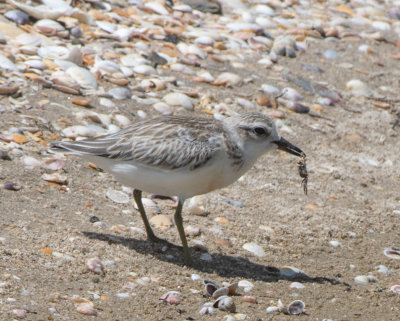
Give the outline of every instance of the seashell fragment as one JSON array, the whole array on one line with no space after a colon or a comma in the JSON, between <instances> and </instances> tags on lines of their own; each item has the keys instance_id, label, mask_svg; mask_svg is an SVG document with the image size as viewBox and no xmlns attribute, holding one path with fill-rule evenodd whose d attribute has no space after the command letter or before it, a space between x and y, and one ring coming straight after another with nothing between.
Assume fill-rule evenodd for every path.
<instances>
[{"instance_id":1,"label":"seashell fragment","mask_svg":"<svg viewBox=\"0 0 400 321\"><path fill-rule=\"evenodd\" d=\"M253 303L258 303L256 297L252 296L243 296L241 299L242 302Z\"/></svg>"},{"instance_id":2,"label":"seashell fragment","mask_svg":"<svg viewBox=\"0 0 400 321\"><path fill-rule=\"evenodd\" d=\"M341 242L335 240L331 240L329 243L331 246L341 248L343 247L342 243L339 243Z\"/></svg>"},{"instance_id":3,"label":"seashell fragment","mask_svg":"<svg viewBox=\"0 0 400 321\"><path fill-rule=\"evenodd\" d=\"M1 54L0 55L0 65L2 68L3 69L14 71L18 71L18 69L16 65L9 59L5 56Z\"/></svg>"},{"instance_id":4,"label":"seashell fragment","mask_svg":"<svg viewBox=\"0 0 400 321\"><path fill-rule=\"evenodd\" d=\"M112 88L108 93L111 97L118 100L122 100L129 99L132 95L132 93L130 89L125 87L115 87L117 88Z\"/></svg>"},{"instance_id":5,"label":"seashell fragment","mask_svg":"<svg viewBox=\"0 0 400 321\"><path fill-rule=\"evenodd\" d=\"M194 106L192 100L186 95L182 93L170 93L165 96L164 96L163 100L169 105L174 106L180 106L188 110L193 110Z\"/></svg>"},{"instance_id":6,"label":"seashell fragment","mask_svg":"<svg viewBox=\"0 0 400 321\"><path fill-rule=\"evenodd\" d=\"M206 295L210 296L211 297L215 291L219 288L216 284L210 281L206 280L204 280L205 288L204 288Z\"/></svg>"},{"instance_id":7,"label":"seashell fragment","mask_svg":"<svg viewBox=\"0 0 400 321\"><path fill-rule=\"evenodd\" d=\"M43 58L53 60L58 59L62 60L63 59L67 59L69 55L70 51L66 48L61 46L46 46L38 49L38 55Z\"/></svg>"},{"instance_id":8,"label":"seashell fragment","mask_svg":"<svg viewBox=\"0 0 400 321\"><path fill-rule=\"evenodd\" d=\"M65 185L68 183L68 179L67 176L60 174L56 172L57 173L48 174L44 174L42 175L42 179L48 182L56 183L58 184Z\"/></svg>"},{"instance_id":9,"label":"seashell fragment","mask_svg":"<svg viewBox=\"0 0 400 321\"><path fill-rule=\"evenodd\" d=\"M214 291L212 295L213 298L216 299L222 296L227 296L229 292L229 289L227 287L223 287L221 288L220 288Z\"/></svg>"},{"instance_id":10,"label":"seashell fragment","mask_svg":"<svg viewBox=\"0 0 400 321\"><path fill-rule=\"evenodd\" d=\"M103 264L99 259L95 258L91 258L86 261L86 266L88 269L89 270L97 274L104 274L104 269Z\"/></svg>"},{"instance_id":11,"label":"seashell fragment","mask_svg":"<svg viewBox=\"0 0 400 321\"><path fill-rule=\"evenodd\" d=\"M188 236L192 237L197 236L199 236L201 233L201 231L199 227L195 227L190 225L185 228L185 235Z\"/></svg>"},{"instance_id":12,"label":"seashell fragment","mask_svg":"<svg viewBox=\"0 0 400 321\"><path fill-rule=\"evenodd\" d=\"M238 286L243 288L244 292L249 292L254 288L254 284L246 280L242 280L238 282Z\"/></svg>"},{"instance_id":13,"label":"seashell fragment","mask_svg":"<svg viewBox=\"0 0 400 321\"><path fill-rule=\"evenodd\" d=\"M169 14L168 10L159 2L149 2L144 5L144 8L155 13L160 14L158 15L168 16Z\"/></svg>"},{"instance_id":14,"label":"seashell fragment","mask_svg":"<svg viewBox=\"0 0 400 321\"><path fill-rule=\"evenodd\" d=\"M400 285L392 285L390 289L393 293L400 294Z\"/></svg>"},{"instance_id":15,"label":"seashell fragment","mask_svg":"<svg viewBox=\"0 0 400 321\"><path fill-rule=\"evenodd\" d=\"M32 6L27 5L13 0L9 0L14 6L23 11L30 16L38 20L43 19L49 19L54 20L58 19L61 15L67 15L67 16L72 14L72 8L69 6L53 7L53 8L46 5Z\"/></svg>"},{"instance_id":16,"label":"seashell fragment","mask_svg":"<svg viewBox=\"0 0 400 321\"><path fill-rule=\"evenodd\" d=\"M66 137L70 138L85 137L93 137L97 135L96 131L86 126L77 125L75 126L71 126L66 128L62 130L62 134Z\"/></svg>"},{"instance_id":17,"label":"seashell fragment","mask_svg":"<svg viewBox=\"0 0 400 321\"><path fill-rule=\"evenodd\" d=\"M300 274L303 274L304 276L304 272L297 268L289 266L284 266L282 267L281 267L279 271L280 271L280 275L285 277L292 278Z\"/></svg>"},{"instance_id":18,"label":"seashell fragment","mask_svg":"<svg viewBox=\"0 0 400 321\"><path fill-rule=\"evenodd\" d=\"M351 91L352 94L358 97L362 96L367 97L372 95L372 93L365 83L360 80L356 79L352 79L346 83L346 88Z\"/></svg>"},{"instance_id":19,"label":"seashell fragment","mask_svg":"<svg viewBox=\"0 0 400 321\"><path fill-rule=\"evenodd\" d=\"M88 89L96 89L97 87L97 81L93 74L89 71L84 68L76 66L67 69L66 72L69 76L73 79L82 87Z\"/></svg>"},{"instance_id":20,"label":"seashell fragment","mask_svg":"<svg viewBox=\"0 0 400 321\"><path fill-rule=\"evenodd\" d=\"M225 73L220 74L217 78L212 84L215 85L219 85L231 87L236 86L241 86L243 82L242 78L238 75L229 72L225 72Z\"/></svg>"},{"instance_id":21,"label":"seashell fragment","mask_svg":"<svg viewBox=\"0 0 400 321\"><path fill-rule=\"evenodd\" d=\"M97 316L97 312L93 305L94 304L85 303L81 303L76 307L77 312L86 315L93 316Z\"/></svg>"},{"instance_id":22,"label":"seashell fragment","mask_svg":"<svg viewBox=\"0 0 400 321\"><path fill-rule=\"evenodd\" d=\"M118 204L128 204L129 202L129 196L125 193L124 192L111 189L108 189L106 193L106 197L110 199L114 202Z\"/></svg>"},{"instance_id":23,"label":"seashell fragment","mask_svg":"<svg viewBox=\"0 0 400 321\"><path fill-rule=\"evenodd\" d=\"M64 27L59 23L53 20L47 19L40 19L42 20L38 20L34 25L34 28L39 32L45 35L50 36L56 35L62 37L67 37L68 35L68 31L66 31Z\"/></svg>"},{"instance_id":24,"label":"seashell fragment","mask_svg":"<svg viewBox=\"0 0 400 321\"><path fill-rule=\"evenodd\" d=\"M202 309L199 311L200 315L207 315L207 314L212 316L216 314L216 310L213 307L211 302L208 302L204 304Z\"/></svg>"},{"instance_id":25,"label":"seashell fragment","mask_svg":"<svg viewBox=\"0 0 400 321\"><path fill-rule=\"evenodd\" d=\"M171 305L178 305L180 302L180 297L181 293L176 291L169 291L159 299Z\"/></svg>"},{"instance_id":26,"label":"seashell fragment","mask_svg":"<svg viewBox=\"0 0 400 321\"><path fill-rule=\"evenodd\" d=\"M169 228L173 225L172 220L168 215L160 214L161 215L156 215L150 218L149 222L156 227L166 229L164 228Z\"/></svg>"},{"instance_id":27,"label":"seashell fragment","mask_svg":"<svg viewBox=\"0 0 400 321\"><path fill-rule=\"evenodd\" d=\"M153 105L153 108L160 113L165 116L172 115L173 113L173 109L167 104L163 102L158 102Z\"/></svg>"},{"instance_id":28,"label":"seashell fragment","mask_svg":"<svg viewBox=\"0 0 400 321\"><path fill-rule=\"evenodd\" d=\"M261 246L253 242L249 242L251 243L246 243L241 247L244 249L259 257L261 257L265 256L265 253Z\"/></svg>"},{"instance_id":29,"label":"seashell fragment","mask_svg":"<svg viewBox=\"0 0 400 321\"><path fill-rule=\"evenodd\" d=\"M217 308L223 311L234 312L236 311L236 308L235 303L234 303L232 298L228 296L221 296L214 302L213 307L216 308Z\"/></svg>"},{"instance_id":30,"label":"seashell fragment","mask_svg":"<svg viewBox=\"0 0 400 321\"><path fill-rule=\"evenodd\" d=\"M12 311L16 318L21 319L22 319L26 318L27 314L27 311L24 309L13 309Z\"/></svg>"},{"instance_id":31,"label":"seashell fragment","mask_svg":"<svg viewBox=\"0 0 400 321\"><path fill-rule=\"evenodd\" d=\"M384 251L384 255L392 259L399 259L400 261L400 251L395 249L387 248Z\"/></svg>"},{"instance_id":32,"label":"seashell fragment","mask_svg":"<svg viewBox=\"0 0 400 321\"><path fill-rule=\"evenodd\" d=\"M30 22L29 17L28 15L21 11L17 10L10 10L5 13L4 16L5 17L10 20L14 22L18 25L22 25L27 24Z\"/></svg>"},{"instance_id":33,"label":"seashell fragment","mask_svg":"<svg viewBox=\"0 0 400 321\"><path fill-rule=\"evenodd\" d=\"M305 287L302 283L298 282L293 282L290 284L290 288L297 289L303 289Z\"/></svg>"},{"instance_id":34,"label":"seashell fragment","mask_svg":"<svg viewBox=\"0 0 400 321\"><path fill-rule=\"evenodd\" d=\"M287 309L288 313L292 315L296 315L301 314L305 312L305 306L304 302L303 302L299 300L295 300L289 304Z\"/></svg>"},{"instance_id":35,"label":"seashell fragment","mask_svg":"<svg viewBox=\"0 0 400 321\"><path fill-rule=\"evenodd\" d=\"M277 312L281 311L279 310L281 309L277 306L269 306L271 307L267 307L266 310L267 313L270 314Z\"/></svg>"},{"instance_id":36,"label":"seashell fragment","mask_svg":"<svg viewBox=\"0 0 400 321\"><path fill-rule=\"evenodd\" d=\"M43 167L47 169L55 171L56 170L58 170L64 168L65 164L64 161L58 158L47 158L43 160ZM25 159L24 162L26 165Z\"/></svg>"},{"instance_id":37,"label":"seashell fragment","mask_svg":"<svg viewBox=\"0 0 400 321\"><path fill-rule=\"evenodd\" d=\"M365 285L365 284L377 282L377 280L374 276L370 275L359 275L354 278L354 281L356 284Z\"/></svg>"}]
</instances>

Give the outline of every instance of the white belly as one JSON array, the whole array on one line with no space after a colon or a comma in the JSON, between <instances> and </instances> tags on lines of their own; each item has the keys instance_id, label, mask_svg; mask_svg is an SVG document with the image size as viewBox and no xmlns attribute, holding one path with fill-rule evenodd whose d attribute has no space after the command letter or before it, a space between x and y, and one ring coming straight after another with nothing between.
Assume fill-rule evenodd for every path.
<instances>
[{"instance_id":1,"label":"white belly","mask_svg":"<svg viewBox=\"0 0 400 321\"><path fill-rule=\"evenodd\" d=\"M120 183L127 186L151 193L172 196L178 196L186 198L207 193L213 190L227 186L234 182L248 170L254 164L246 164L239 171L236 167L231 167L231 162L224 153L205 166L192 170L187 169L165 170L152 167L142 166L134 162L124 161L117 162L103 157L91 156L92 157L85 156L85 158L101 167L105 170L113 174Z\"/></svg>"}]
</instances>

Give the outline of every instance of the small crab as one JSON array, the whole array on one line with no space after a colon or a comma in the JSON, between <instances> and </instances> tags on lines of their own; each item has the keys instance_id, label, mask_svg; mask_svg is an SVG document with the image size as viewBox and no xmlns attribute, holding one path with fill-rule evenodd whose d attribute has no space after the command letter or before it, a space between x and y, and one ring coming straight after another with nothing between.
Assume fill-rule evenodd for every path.
<instances>
[{"instance_id":1,"label":"small crab","mask_svg":"<svg viewBox=\"0 0 400 321\"><path fill-rule=\"evenodd\" d=\"M306 196L308 191L307 187L308 179L308 174L306 164L306 157L305 153L302 157L302 159L298 161L298 169L300 177L304 178L303 179L301 185L303 188L305 194Z\"/></svg>"}]
</instances>

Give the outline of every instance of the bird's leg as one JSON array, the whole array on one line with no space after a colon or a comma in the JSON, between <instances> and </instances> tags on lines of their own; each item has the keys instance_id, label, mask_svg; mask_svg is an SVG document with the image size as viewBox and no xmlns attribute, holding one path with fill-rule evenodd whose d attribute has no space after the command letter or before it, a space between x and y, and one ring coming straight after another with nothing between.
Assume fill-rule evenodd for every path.
<instances>
[{"instance_id":1,"label":"bird's leg","mask_svg":"<svg viewBox=\"0 0 400 321\"><path fill-rule=\"evenodd\" d=\"M147 218L144 207L142 201L142 191L137 189L134 189L133 193L134 199L136 203L142 219L145 226L146 231L148 240L152 242L158 242L163 241L157 237L156 237Z\"/></svg>"},{"instance_id":2,"label":"bird's leg","mask_svg":"<svg viewBox=\"0 0 400 321\"><path fill-rule=\"evenodd\" d=\"M183 201L179 199L174 218L176 226L178 230L181 240L183 248L185 264L189 266L193 265L193 263L189 248L187 242L183 225L182 213Z\"/></svg>"}]
</instances>

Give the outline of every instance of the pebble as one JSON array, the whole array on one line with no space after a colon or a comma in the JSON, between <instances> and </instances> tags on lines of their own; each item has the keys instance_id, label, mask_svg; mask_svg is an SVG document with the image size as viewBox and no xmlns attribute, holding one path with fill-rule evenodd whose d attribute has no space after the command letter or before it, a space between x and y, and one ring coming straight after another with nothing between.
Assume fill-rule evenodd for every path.
<instances>
[{"instance_id":1,"label":"pebble","mask_svg":"<svg viewBox=\"0 0 400 321\"><path fill-rule=\"evenodd\" d=\"M331 246L341 248L343 247L342 243L339 243L341 242L335 240L331 240L329 243Z\"/></svg>"},{"instance_id":2,"label":"pebble","mask_svg":"<svg viewBox=\"0 0 400 321\"><path fill-rule=\"evenodd\" d=\"M200 260L208 262L211 262L213 260L212 256L208 253L202 253L200 256Z\"/></svg>"},{"instance_id":3,"label":"pebble","mask_svg":"<svg viewBox=\"0 0 400 321\"><path fill-rule=\"evenodd\" d=\"M192 273L191 278L193 281L202 280L201 276L197 274L193 274Z\"/></svg>"},{"instance_id":4,"label":"pebble","mask_svg":"<svg viewBox=\"0 0 400 321\"><path fill-rule=\"evenodd\" d=\"M250 243L246 243L242 246L243 248L244 249L255 255L259 257L261 257L265 256L265 253L261 246L258 245L258 244L251 242Z\"/></svg>"},{"instance_id":5,"label":"pebble","mask_svg":"<svg viewBox=\"0 0 400 321\"><path fill-rule=\"evenodd\" d=\"M291 278L296 276L300 274L304 274L304 272L297 268L289 266L285 266L280 268L280 275L286 277Z\"/></svg>"},{"instance_id":6,"label":"pebble","mask_svg":"<svg viewBox=\"0 0 400 321\"><path fill-rule=\"evenodd\" d=\"M297 289L302 289L306 287L301 283L297 282L293 282L290 284L290 288Z\"/></svg>"},{"instance_id":7,"label":"pebble","mask_svg":"<svg viewBox=\"0 0 400 321\"><path fill-rule=\"evenodd\" d=\"M125 298L129 298L130 296L130 294L128 293L117 293L116 296L123 299Z\"/></svg>"},{"instance_id":8,"label":"pebble","mask_svg":"<svg viewBox=\"0 0 400 321\"><path fill-rule=\"evenodd\" d=\"M329 49L325 51L323 55L325 59L334 60L340 59L340 57L338 53L334 50L333 49Z\"/></svg>"}]
</instances>

